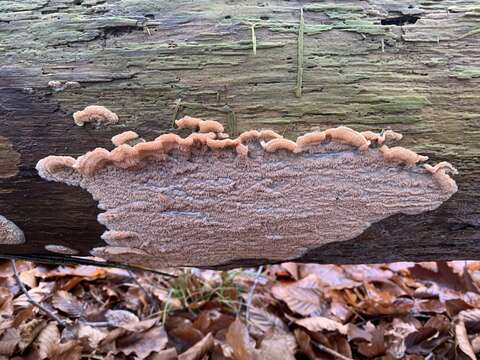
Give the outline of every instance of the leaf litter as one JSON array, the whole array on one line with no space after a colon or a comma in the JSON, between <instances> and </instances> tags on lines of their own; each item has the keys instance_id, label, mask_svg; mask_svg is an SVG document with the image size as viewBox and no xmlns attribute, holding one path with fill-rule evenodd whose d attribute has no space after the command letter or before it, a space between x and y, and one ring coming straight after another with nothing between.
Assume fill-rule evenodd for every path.
<instances>
[{"instance_id":1,"label":"leaf litter","mask_svg":"<svg viewBox=\"0 0 480 360\"><path fill-rule=\"evenodd\" d=\"M476 359L480 349L480 262L472 261L378 264L374 265L332 265L285 263L258 269L240 269L220 272L196 269L167 269L173 276L169 277L144 270L132 271L83 265L61 266L45 265L19 260L16 265L19 275L16 281L7 261L0 263L0 359L35 359L74 360L79 359L220 360L224 359L243 360L303 359L308 360L339 359ZM49 311L43 311L23 293L18 281L22 282L33 300Z\"/></svg>"}]
</instances>

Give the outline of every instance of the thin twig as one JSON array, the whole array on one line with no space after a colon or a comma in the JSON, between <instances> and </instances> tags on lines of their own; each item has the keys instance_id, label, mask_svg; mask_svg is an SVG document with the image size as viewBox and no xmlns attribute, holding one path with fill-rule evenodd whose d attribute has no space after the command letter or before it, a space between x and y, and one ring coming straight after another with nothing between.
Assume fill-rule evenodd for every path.
<instances>
[{"instance_id":1,"label":"thin twig","mask_svg":"<svg viewBox=\"0 0 480 360\"><path fill-rule=\"evenodd\" d=\"M15 259L10 259L15 279L17 283L21 290L27 298L29 303L37 307L46 314L62 326L66 326L65 322L52 312L41 304L34 300L28 292L25 286L19 276L15 261Z\"/></svg>"},{"instance_id":2,"label":"thin twig","mask_svg":"<svg viewBox=\"0 0 480 360\"><path fill-rule=\"evenodd\" d=\"M252 305L253 297L260 275L263 271L263 266L260 266L257 271L255 277L254 282L248 294L246 306L246 321L249 322L250 318L250 309Z\"/></svg>"},{"instance_id":3,"label":"thin twig","mask_svg":"<svg viewBox=\"0 0 480 360\"><path fill-rule=\"evenodd\" d=\"M355 360L351 358L343 355L332 349L323 345L312 340L311 342L319 349L339 359L344 360Z\"/></svg>"},{"instance_id":4,"label":"thin twig","mask_svg":"<svg viewBox=\"0 0 480 360\"><path fill-rule=\"evenodd\" d=\"M146 290L143 286L137 279L134 273L131 269L127 269L128 273L129 273L130 277L139 288L143 291L149 302L151 306L151 308L148 313L154 312L156 309L158 304L156 300L151 294L151 293Z\"/></svg>"}]
</instances>

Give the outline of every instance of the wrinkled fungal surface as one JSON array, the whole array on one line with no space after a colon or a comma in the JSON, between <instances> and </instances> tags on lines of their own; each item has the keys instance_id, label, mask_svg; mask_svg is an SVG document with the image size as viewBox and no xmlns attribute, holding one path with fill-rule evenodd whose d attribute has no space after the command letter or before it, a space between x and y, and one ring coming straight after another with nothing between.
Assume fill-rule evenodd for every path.
<instances>
[{"instance_id":1,"label":"wrinkled fungal surface","mask_svg":"<svg viewBox=\"0 0 480 360\"><path fill-rule=\"evenodd\" d=\"M405 163L402 157L386 159L378 147L367 147L367 142L344 126L337 130L299 138L296 143L288 141L286 146L275 136L266 144L258 133L229 141L215 140L206 135L183 139L176 136L162 136L151 142L131 146L124 144L111 151L97 149L78 158L51 156L41 160L36 166L40 175L46 179L83 187L91 194L102 211L97 220L109 229L101 236L108 246L94 249L92 254L114 261L145 264L151 266L212 266L239 259L267 258L273 260L291 259L300 256L310 249L335 241L347 241L359 235L373 223L398 213L413 215L437 208L457 191L457 186L448 174L454 172L450 164L427 169L419 164Z\"/></svg>"},{"instance_id":2,"label":"wrinkled fungal surface","mask_svg":"<svg viewBox=\"0 0 480 360\"><path fill-rule=\"evenodd\" d=\"M25 242L24 232L13 222L0 215L0 244L5 244L10 245L21 244Z\"/></svg>"}]
</instances>

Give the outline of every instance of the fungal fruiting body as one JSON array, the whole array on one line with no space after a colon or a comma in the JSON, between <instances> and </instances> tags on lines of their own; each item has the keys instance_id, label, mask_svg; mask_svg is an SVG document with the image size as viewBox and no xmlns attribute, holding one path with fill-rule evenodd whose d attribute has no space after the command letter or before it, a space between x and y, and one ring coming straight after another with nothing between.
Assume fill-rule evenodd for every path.
<instances>
[{"instance_id":1,"label":"fungal fruiting body","mask_svg":"<svg viewBox=\"0 0 480 360\"><path fill-rule=\"evenodd\" d=\"M384 158L386 161L403 163L409 166L413 166L420 162L424 162L428 160L428 157L420 155L408 149L399 146L390 148L386 145L382 145L379 150L383 153Z\"/></svg>"},{"instance_id":2,"label":"fungal fruiting body","mask_svg":"<svg viewBox=\"0 0 480 360\"><path fill-rule=\"evenodd\" d=\"M370 131L365 131L360 133L369 141L373 143L374 142L379 143L377 144L382 145L387 141L393 141L391 142L400 141L403 137L403 135L394 131L389 129L389 130L382 131L381 133L377 133Z\"/></svg>"},{"instance_id":3,"label":"fungal fruiting body","mask_svg":"<svg viewBox=\"0 0 480 360\"><path fill-rule=\"evenodd\" d=\"M76 159L56 156L43 159L37 164L37 170L43 178L82 187L92 194L102 212L97 220L108 228L102 237L106 245L93 249L92 254L114 261L148 264L152 266L210 266L241 259L268 258L274 260L292 259L329 242L350 240L361 234L373 223L398 213L413 215L437 208L456 191L456 185L447 172L454 173L450 165L443 163L429 167L403 166L397 162L411 164L424 159L416 155L412 161L408 152L385 148L368 147L368 139L353 130L344 127L304 135L293 142L271 132L249 131L234 139L217 140L212 133L195 133L186 138L173 134L164 134L151 141L132 146L123 144L111 151L98 148ZM298 151L300 145L309 151Z\"/></svg>"},{"instance_id":4,"label":"fungal fruiting body","mask_svg":"<svg viewBox=\"0 0 480 360\"><path fill-rule=\"evenodd\" d=\"M23 232L16 224L4 217L0 215L0 244L13 245L17 244L21 244L25 242L25 237Z\"/></svg>"},{"instance_id":5,"label":"fungal fruiting body","mask_svg":"<svg viewBox=\"0 0 480 360\"><path fill-rule=\"evenodd\" d=\"M220 123L216 121L210 120L204 120L188 116L187 116L175 121L178 128L188 128L197 131L197 130L201 133L211 133L209 132L224 134L224 126Z\"/></svg>"},{"instance_id":6,"label":"fungal fruiting body","mask_svg":"<svg viewBox=\"0 0 480 360\"><path fill-rule=\"evenodd\" d=\"M77 250L63 245L49 244L47 245L45 245L45 249L48 251L55 253L66 255L76 255L80 252Z\"/></svg>"},{"instance_id":7,"label":"fungal fruiting body","mask_svg":"<svg viewBox=\"0 0 480 360\"><path fill-rule=\"evenodd\" d=\"M95 122L102 123L107 125L116 123L120 120L117 115L105 107L96 105L92 105L85 107L82 111L78 111L73 114L74 121L76 125L81 126L88 122Z\"/></svg>"},{"instance_id":8,"label":"fungal fruiting body","mask_svg":"<svg viewBox=\"0 0 480 360\"><path fill-rule=\"evenodd\" d=\"M121 133L112 137L111 140L114 145L117 146L127 143L127 144L131 144L133 141L139 138L138 134L132 131L127 131L122 133Z\"/></svg>"},{"instance_id":9,"label":"fungal fruiting body","mask_svg":"<svg viewBox=\"0 0 480 360\"><path fill-rule=\"evenodd\" d=\"M332 140L337 141L343 144L350 145L355 147L362 151L368 150L370 143L362 134L357 132L354 130L344 126L341 126L336 128L327 129L324 133L327 140L331 139Z\"/></svg>"}]
</instances>

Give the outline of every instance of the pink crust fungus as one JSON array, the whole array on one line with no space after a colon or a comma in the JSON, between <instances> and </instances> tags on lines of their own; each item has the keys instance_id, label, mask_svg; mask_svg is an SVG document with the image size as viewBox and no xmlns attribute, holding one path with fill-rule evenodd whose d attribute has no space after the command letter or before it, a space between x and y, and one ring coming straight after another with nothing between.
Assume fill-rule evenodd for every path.
<instances>
[{"instance_id":1,"label":"pink crust fungus","mask_svg":"<svg viewBox=\"0 0 480 360\"><path fill-rule=\"evenodd\" d=\"M0 244L12 245L25 243L25 237L23 232L16 224L11 221L0 215Z\"/></svg>"},{"instance_id":2,"label":"pink crust fungus","mask_svg":"<svg viewBox=\"0 0 480 360\"><path fill-rule=\"evenodd\" d=\"M117 115L105 107L96 105L91 105L86 107L82 111L78 111L73 114L74 121L76 125L81 126L88 122L95 122L102 123L108 125L118 123L119 119Z\"/></svg>"},{"instance_id":3,"label":"pink crust fungus","mask_svg":"<svg viewBox=\"0 0 480 360\"><path fill-rule=\"evenodd\" d=\"M197 130L201 133L211 133L209 132L224 134L224 128L222 124L216 121L210 120L204 120L188 116L186 116L174 122L180 128L188 128L197 131Z\"/></svg>"},{"instance_id":4,"label":"pink crust fungus","mask_svg":"<svg viewBox=\"0 0 480 360\"><path fill-rule=\"evenodd\" d=\"M331 242L350 240L361 234L373 223L398 213L413 215L436 209L457 191L455 182L447 173L457 173L447 162L433 166L414 166L425 158L405 149L368 147L369 142L362 134L345 127L302 135L295 143L269 131L249 131L234 139L217 140L214 133L194 133L184 139L174 134L163 134L153 141L132 145L123 144L111 151L99 148L77 158L50 156L38 162L37 169L42 178L82 187L92 194L102 212L97 220L108 228L102 237L107 245L93 249L92 254L113 261L148 264L152 266L209 266L238 259L261 258L267 252L270 259L282 260L300 256L308 250ZM337 225L342 218L342 227Z\"/></svg>"},{"instance_id":5,"label":"pink crust fungus","mask_svg":"<svg viewBox=\"0 0 480 360\"><path fill-rule=\"evenodd\" d=\"M112 137L111 140L114 145L117 146L127 143L127 144L131 144L133 141L138 139L139 135L136 133L132 131L126 131Z\"/></svg>"},{"instance_id":6,"label":"pink crust fungus","mask_svg":"<svg viewBox=\"0 0 480 360\"><path fill-rule=\"evenodd\" d=\"M415 166L419 162L424 162L428 160L427 156L418 155L418 154L408 149L399 146L390 148L386 145L382 145L379 149L383 154L385 160L391 162L395 162L402 163L409 166Z\"/></svg>"}]
</instances>

